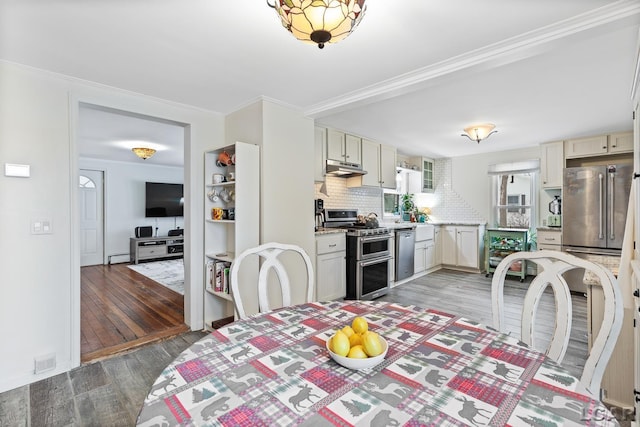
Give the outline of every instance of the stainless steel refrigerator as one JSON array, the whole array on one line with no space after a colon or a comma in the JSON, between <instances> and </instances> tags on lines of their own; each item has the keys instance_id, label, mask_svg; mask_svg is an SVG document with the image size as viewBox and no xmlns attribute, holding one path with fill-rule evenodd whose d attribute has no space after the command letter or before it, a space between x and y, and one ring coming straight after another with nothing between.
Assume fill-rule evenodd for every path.
<instances>
[{"instance_id":1,"label":"stainless steel refrigerator","mask_svg":"<svg viewBox=\"0 0 640 427\"><path fill-rule=\"evenodd\" d=\"M623 240L630 192L633 176L633 164L611 164L604 166L592 166L565 168L564 173L562 205L562 242L563 250L588 259L590 255L599 255L620 256ZM586 288L575 274L567 279L570 289L586 293Z\"/></svg>"}]
</instances>

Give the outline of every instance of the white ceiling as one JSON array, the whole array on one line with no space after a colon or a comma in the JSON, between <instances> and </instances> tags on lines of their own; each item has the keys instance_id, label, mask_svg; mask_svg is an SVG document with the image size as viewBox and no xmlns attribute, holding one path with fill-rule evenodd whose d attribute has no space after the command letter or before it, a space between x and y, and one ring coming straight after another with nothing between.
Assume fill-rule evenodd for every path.
<instances>
[{"instance_id":1,"label":"white ceiling","mask_svg":"<svg viewBox=\"0 0 640 427\"><path fill-rule=\"evenodd\" d=\"M632 129L631 94L640 24L640 0L572 0L368 0L366 13L358 29L343 42L320 49L295 40L280 24L275 12L261 0L236 0L224 2L212 0L130 0L126 1L96 0L0 0L0 59L11 61L175 102L227 114L262 97L299 109L317 122L397 147L401 154L449 157L525 147L549 141ZM125 141L140 140L168 146L146 162L169 164L179 158L168 148L182 142L182 128L100 109L82 109L80 124L81 156L107 158L114 152L126 160L132 156ZM497 124L498 133L478 144L460 136L463 126L485 121Z\"/></svg>"}]
</instances>

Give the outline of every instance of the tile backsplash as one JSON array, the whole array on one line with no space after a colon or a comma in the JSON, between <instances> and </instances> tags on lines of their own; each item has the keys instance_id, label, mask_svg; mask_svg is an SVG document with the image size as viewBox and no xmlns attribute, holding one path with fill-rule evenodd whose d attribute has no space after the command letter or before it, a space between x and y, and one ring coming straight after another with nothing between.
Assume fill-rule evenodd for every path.
<instances>
[{"instance_id":1,"label":"tile backsplash","mask_svg":"<svg viewBox=\"0 0 640 427\"><path fill-rule=\"evenodd\" d=\"M432 212L430 216L433 220L442 221L485 221L485 219L457 193L451 187L452 165L451 159L436 159L434 163L434 169L435 189L434 193L421 193L416 195L415 200L418 207L429 207ZM315 198L323 199L326 208L347 208L358 209L358 214L367 214L374 211L382 219L382 189L364 187L350 188L346 186L346 179L330 176L325 178L328 196L320 193L321 182L315 183Z\"/></svg>"}]
</instances>

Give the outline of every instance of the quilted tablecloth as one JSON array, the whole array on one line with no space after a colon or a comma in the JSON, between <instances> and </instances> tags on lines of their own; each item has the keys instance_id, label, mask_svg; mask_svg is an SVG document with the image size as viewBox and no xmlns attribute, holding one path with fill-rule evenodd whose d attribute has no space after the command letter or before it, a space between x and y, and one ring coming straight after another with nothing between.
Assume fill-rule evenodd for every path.
<instances>
[{"instance_id":1,"label":"quilted tablecloth","mask_svg":"<svg viewBox=\"0 0 640 427\"><path fill-rule=\"evenodd\" d=\"M431 309L373 301L336 301L293 306L254 316L212 332L179 355L162 373L151 388L138 417L138 426L206 426L260 426L289 425L324 426L411 426L508 425L529 426L618 425L610 412L579 385L578 380L559 365L510 336L498 333L472 320ZM370 328L386 338L389 348L385 361L370 370L355 371L340 366L329 357L324 343L337 329L349 324L355 316L364 316Z\"/></svg>"}]
</instances>

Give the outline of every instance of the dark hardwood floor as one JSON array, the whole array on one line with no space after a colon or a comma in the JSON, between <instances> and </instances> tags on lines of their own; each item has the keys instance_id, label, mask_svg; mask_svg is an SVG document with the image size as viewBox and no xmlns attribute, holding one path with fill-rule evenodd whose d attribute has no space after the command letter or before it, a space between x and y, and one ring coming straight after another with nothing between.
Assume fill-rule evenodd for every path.
<instances>
[{"instance_id":1,"label":"dark hardwood floor","mask_svg":"<svg viewBox=\"0 0 640 427\"><path fill-rule=\"evenodd\" d=\"M111 355L187 331L188 327L184 323L184 296L179 294L128 268L126 264L113 264L81 267L81 361L87 362Z\"/></svg>"},{"instance_id":2,"label":"dark hardwood floor","mask_svg":"<svg viewBox=\"0 0 640 427\"><path fill-rule=\"evenodd\" d=\"M152 384L165 367L180 353L206 334L205 332L188 332L175 337L163 340L114 356L83 365L69 372L0 394L0 425L20 426L61 425L84 426L94 425L127 426L134 425L139 411ZM491 325L490 279L481 274L462 273L446 270L441 270L394 288L381 300L437 308L443 311L461 315ZM586 297L574 295L574 321L569 348L564 365L578 376L586 359ZM509 305L507 320L509 330L517 330L519 324L517 299L524 294L527 284L508 279L505 292L505 305ZM541 315L549 331L554 327L549 321L554 306L550 295L540 303ZM625 427L631 425L627 419L620 423Z\"/></svg>"}]
</instances>

